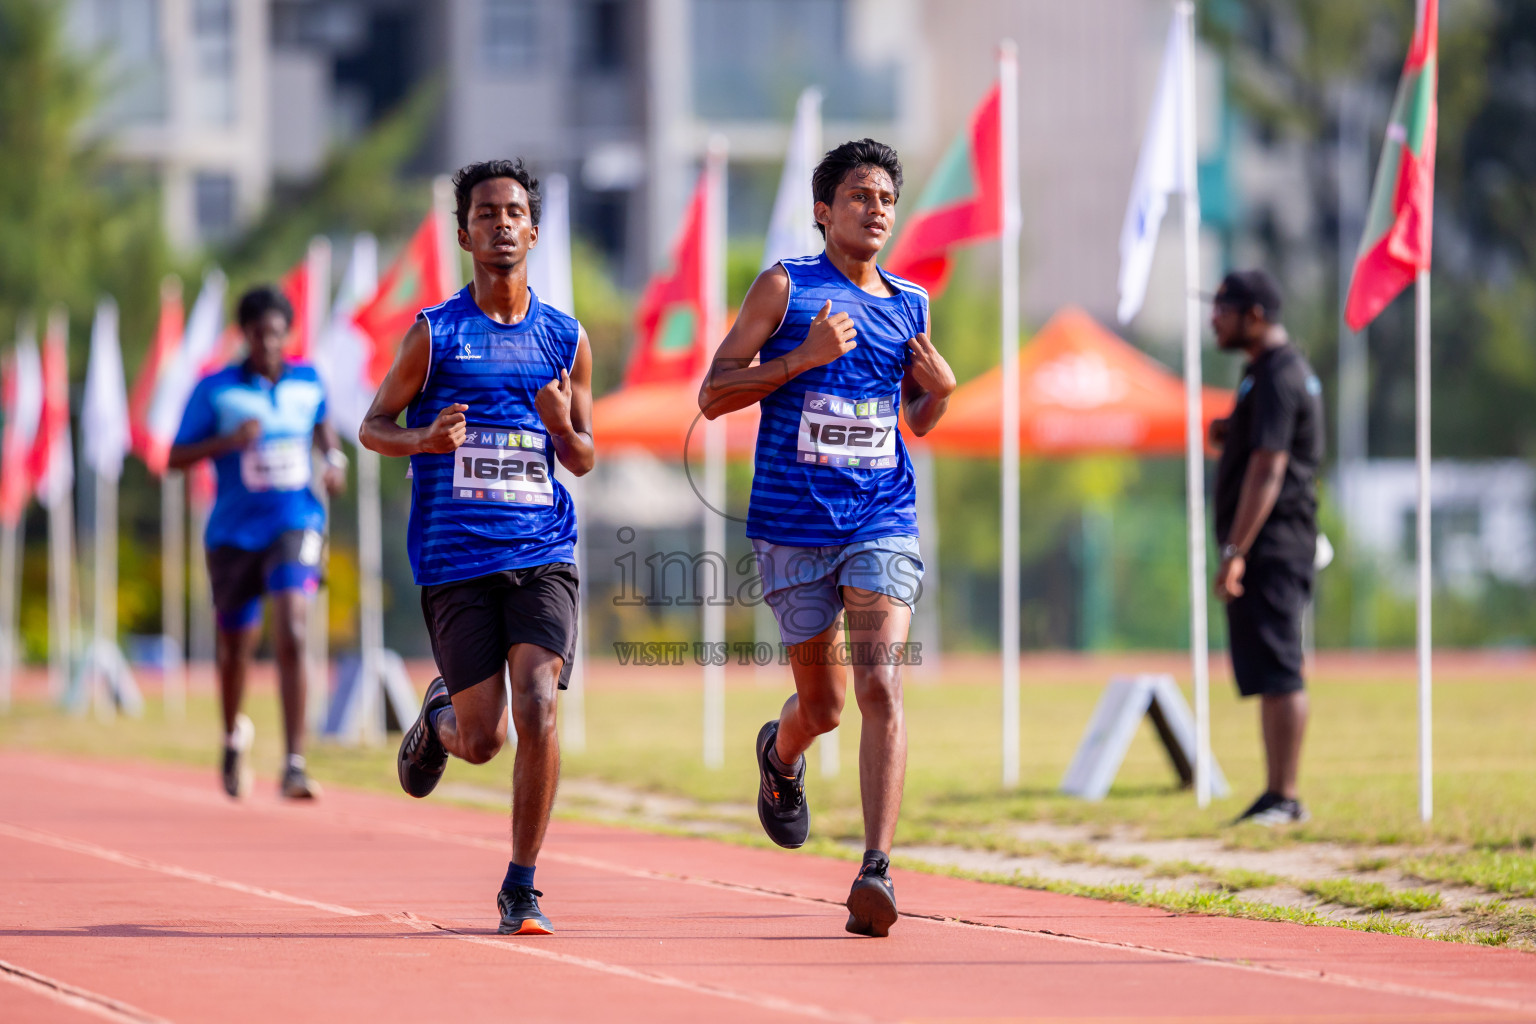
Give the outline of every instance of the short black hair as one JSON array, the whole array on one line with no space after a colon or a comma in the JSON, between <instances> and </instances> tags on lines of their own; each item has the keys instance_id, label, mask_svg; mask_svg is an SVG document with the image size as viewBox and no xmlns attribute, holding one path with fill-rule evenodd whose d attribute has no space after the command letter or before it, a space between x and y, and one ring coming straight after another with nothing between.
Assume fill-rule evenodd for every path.
<instances>
[{"instance_id":1,"label":"short black hair","mask_svg":"<svg viewBox=\"0 0 1536 1024\"><path fill-rule=\"evenodd\" d=\"M893 148L870 138L846 142L827 152L815 169L812 176L813 202L832 204L837 188L851 172L863 167L874 167L884 170L890 177L898 200L903 186L903 175L901 163L897 153ZM826 233L825 226L818 222L816 226L824 238Z\"/></svg>"},{"instance_id":2,"label":"short black hair","mask_svg":"<svg viewBox=\"0 0 1536 1024\"><path fill-rule=\"evenodd\" d=\"M527 193L530 217L534 227L539 224L542 207L542 196L539 190L539 182L519 157L515 160L497 159L470 164L460 169L452 179L456 203L456 217L459 228L467 230L471 194L474 187L484 181L496 178L509 178L519 183Z\"/></svg>"},{"instance_id":3,"label":"short black hair","mask_svg":"<svg viewBox=\"0 0 1536 1024\"><path fill-rule=\"evenodd\" d=\"M257 322L269 312L275 311L281 314L290 328L294 321L294 310L289 300L281 291L270 285L260 285L250 289L243 294L237 305L237 323L242 329Z\"/></svg>"},{"instance_id":4,"label":"short black hair","mask_svg":"<svg viewBox=\"0 0 1536 1024\"><path fill-rule=\"evenodd\" d=\"M1219 300L1245 314L1256 308L1260 310L1266 321L1272 324L1279 324L1283 302L1279 287L1271 275L1261 269L1230 272L1224 277L1218 290Z\"/></svg>"}]
</instances>

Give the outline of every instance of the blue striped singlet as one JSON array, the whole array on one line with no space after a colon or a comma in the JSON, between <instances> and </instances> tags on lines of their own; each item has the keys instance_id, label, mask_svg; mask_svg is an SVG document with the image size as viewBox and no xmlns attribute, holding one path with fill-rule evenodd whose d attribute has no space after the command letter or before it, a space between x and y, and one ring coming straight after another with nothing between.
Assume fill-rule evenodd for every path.
<instances>
[{"instance_id":1,"label":"blue striped singlet","mask_svg":"<svg viewBox=\"0 0 1536 1024\"><path fill-rule=\"evenodd\" d=\"M886 297L870 295L853 284L824 254L780 261L790 281L790 294L784 320L760 351L763 364L800 346L825 301L832 300L832 313L848 312L857 331L855 349L831 363L802 373L762 400L746 535L789 546L824 547L893 536L917 536L913 467L899 432L900 386L910 355L906 342L928 327L928 295L921 287L881 270L896 294Z\"/></svg>"},{"instance_id":2,"label":"blue striped singlet","mask_svg":"<svg viewBox=\"0 0 1536 1024\"><path fill-rule=\"evenodd\" d=\"M516 325L501 325L483 314L466 287L448 300L420 312L430 327L431 360L424 388L407 409L407 427L428 427L444 407L457 403L468 405L466 442L454 453L411 455L413 484L407 549L418 586L467 580L499 571L574 560L575 516L569 493L555 477L555 450L534 405L537 391L575 363L580 327L574 318L540 302L530 288L528 314Z\"/></svg>"}]
</instances>

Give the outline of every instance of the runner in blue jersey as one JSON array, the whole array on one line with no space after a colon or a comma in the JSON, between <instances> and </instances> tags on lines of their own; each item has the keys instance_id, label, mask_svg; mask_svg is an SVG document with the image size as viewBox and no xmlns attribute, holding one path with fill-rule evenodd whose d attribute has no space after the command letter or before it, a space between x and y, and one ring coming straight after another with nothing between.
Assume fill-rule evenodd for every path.
<instances>
[{"instance_id":1,"label":"runner in blue jersey","mask_svg":"<svg viewBox=\"0 0 1536 1024\"><path fill-rule=\"evenodd\" d=\"M813 174L814 211L826 248L820 256L785 260L759 275L715 357L698 399L707 418L758 403L762 406L747 526L766 596L789 652L796 692L758 734L759 816L767 834L782 847L799 847L808 837L809 815L804 798L805 754L815 737L837 727L845 698L847 660L863 720L859 758L866 854L847 901L849 932L884 937L897 916L888 862L903 790L906 755L900 665L923 570L918 550L913 470L898 428L899 417L919 436L937 424L956 385L952 371L928 339L928 298L924 289L880 269L875 260L891 234L903 171L892 148L866 138L828 152ZM837 644L839 624L847 617L847 647Z\"/></svg>"},{"instance_id":2,"label":"runner in blue jersey","mask_svg":"<svg viewBox=\"0 0 1536 1024\"><path fill-rule=\"evenodd\" d=\"M327 456L323 483L333 495L345 485L346 459L327 421L324 389L313 366L284 359L294 313L286 297L267 286L247 291L238 304L237 319L249 350L246 359L201 379L190 396L168 460L170 469L184 469L203 459L213 460L218 488L205 533L206 557L217 621L217 662L225 735L221 780L230 797L242 797L250 787L248 758L254 732L250 719L241 712L247 669L260 636L263 596L269 597L287 752L280 787L286 798L313 799L319 788L308 778L303 753L307 662L305 651L309 605L321 575L325 510L312 491L312 449L318 446Z\"/></svg>"},{"instance_id":3,"label":"runner in blue jersey","mask_svg":"<svg viewBox=\"0 0 1536 1024\"><path fill-rule=\"evenodd\" d=\"M473 256L473 282L447 301L423 311L406 336L360 430L361 443L383 455L411 456L413 483L408 549L440 675L427 688L420 715L402 739L397 765L401 786L414 797L430 794L444 772L448 753L477 765L493 758L506 741L508 707L502 675L510 674L511 714L517 737L513 776L511 861L497 898L502 934L550 934L553 926L539 908L533 877L558 782L557 692L567 685L576 641L578 579L574 563L575 517L570 495L555 476L556 463L579 477L595 463L591 429L591 350L584 331L573 317L543 303L527 284L527 254L537 241L541 200L537 182L520 161L497 160L466 166L454 178L459 245Z\"/></svg>"}]
</instances>

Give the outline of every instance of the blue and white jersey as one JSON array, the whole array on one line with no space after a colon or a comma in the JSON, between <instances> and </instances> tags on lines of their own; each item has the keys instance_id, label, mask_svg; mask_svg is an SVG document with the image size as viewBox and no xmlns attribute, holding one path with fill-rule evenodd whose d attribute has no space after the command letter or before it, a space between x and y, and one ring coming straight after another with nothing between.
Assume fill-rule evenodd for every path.
<instances>
[{"instance_id":1,"label":"blue and white jersey","mask_svg":"<svg viewBox=\"0 0 1536 1024\"><path fill-rule=\"evenodd\" d=\"M411 455L413 486L407 548L418 586L468 580L495 572L557 562L574 562L576 524L571 496L555 476L555 450L535 407L536 392L574 365L581 327L574 318L540 302L530 288L528 314L517 324L503 325L481 312L467 286L447 301L422 311L431 333L431 359L424 389L406 410L408 428L428 427L445 406L466 404L466 442L453 453Z\"/></svg>"},{"instance_id":2,"label":"blue and white jersey","mask_svg":"<svg viewBox=\"0 0 1536 1024\"><path fill-rule=\"evenodd\" d=\"M804 372L761 400L760 421L746 535L776 544L809 547L831 546L891 536L917 536L913 469L898 428L901 383L911 355L906 342L928 328L928 295L921 287L881 270L895 293L888 297L870 295L853 284L824 254L780 261L789 277L790 294L784 319L760 351L763 364L799 347L826 300L832 300L832 313L848 312L857 331L855 348L832 363Z\"/></svg>"},{"instance_id":3,"label":"blue and white jersey","mask_svg":"<svg viewBox=\"0 0 1536 1024\"><path fill-rule=\"evenodd\" d=\"M292 530L321 530L324 524L324 508L311 490L313 431L326 415L325 391L313 366L303 363L288 363L277 383L248 369L243 362L212 373L196 385L185 408L175 444L189 444L228 434L250 419L261 423L261 436L256 445L213 458L218 489L206 529L205 544L209 548L228 546L250 551L264 550L282 533Z\"/></svg>"}]
</instances>

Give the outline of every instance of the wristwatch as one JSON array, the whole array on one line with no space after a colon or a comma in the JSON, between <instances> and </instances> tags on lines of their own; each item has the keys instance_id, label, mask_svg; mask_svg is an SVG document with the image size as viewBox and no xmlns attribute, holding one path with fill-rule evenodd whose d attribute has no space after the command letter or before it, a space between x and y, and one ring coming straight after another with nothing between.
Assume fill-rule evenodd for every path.
<instances>
[{"instance_id":1,"label":"wristwatch","mask_svg":"<svg viewBox=\"0 0 1536 1024\"><path fill-rule=\"evenodd\" d=\"M1228 561L1243 556L1243 552L1239 550L1235 544L1227 543L1222 546L1220 550L1220 556L1222 561Z\"/></svg>"}]
</instances>

